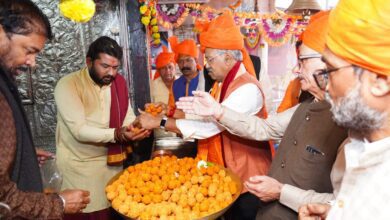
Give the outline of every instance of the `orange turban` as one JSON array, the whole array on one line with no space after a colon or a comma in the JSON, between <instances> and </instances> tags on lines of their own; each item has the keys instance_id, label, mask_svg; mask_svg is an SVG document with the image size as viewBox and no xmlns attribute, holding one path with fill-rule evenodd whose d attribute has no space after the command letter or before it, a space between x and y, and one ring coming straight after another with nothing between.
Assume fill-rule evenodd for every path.
<instances>
[{"instance_id":1,"label":"orange turban","mask_svg":"<svg viewBox=\"0 0 390 220\"><path fill-rule=\"evenodd\" d=\"M178 40L176 36L173 36L169 38L169 42L173 51L175 54L175 60L177 61L179 57L180 54L190 56L196 59L198 59L198 49L194 40L190 39L186 39L184 40L180 43L178 43Z\"/></svg>"},{"instance_id":2,"label":"orange turban","mask_svg":"<svg viewBox=\"0 0 390 220\"><path fill-rule=\"evenodd\" d=\"M332 52L341 58L351 63L379 74L390 75L390 4L388 0L340 0L336 8L332 10L329 19L329 24L327 40L327 46Z\"/></svg>"},{"instance_id":3,"label":"orange turban","mask_svg":"<svg viewBox=\"0 0 390 220\"><path fill-rule=\"evenodd\" d=\"M304 44L310 48L320 53L324 51L326 43L326 38L328 27L328 23L329 15L330 11L322 11L317 13L311 17L308 25L302 35L302 39L303 43Z\"/></svg>"},{"instance_id":4,"label":"orange turban","mask_svg":"<svg viewBox=\"0 0 390 220\"><path fill-rule=\"evenodd\" d=\"M156 66L157 70L156 72L154 76L154 79L158 78L160 75L159 71L158 70L159 69L167 65L172 62L173 63L175 63L175 54L171 52L169 52L167 47L163 46L162 45L163 50L157 57L155 61Z\"/></svg>"},{"instance_id":5,"label":"orange turban","mask_svg":"<svg viewBox=\"0 0 390 220\"><path fill-rule=\"evenodd\" d=\"M244 46L244 40L243 36L240 31L240 27L236 25L232 15L229 13L224 13L212 21L208 24L203 24L203 28L198 22L197 26L200 30L204 30L200 34L200 38L201 50L203 51L207 48L219 49L226 50L240 50L243 55L243 62L248 72L255 76L255 71L251 60Z\"/></svg>"}]
</instances>

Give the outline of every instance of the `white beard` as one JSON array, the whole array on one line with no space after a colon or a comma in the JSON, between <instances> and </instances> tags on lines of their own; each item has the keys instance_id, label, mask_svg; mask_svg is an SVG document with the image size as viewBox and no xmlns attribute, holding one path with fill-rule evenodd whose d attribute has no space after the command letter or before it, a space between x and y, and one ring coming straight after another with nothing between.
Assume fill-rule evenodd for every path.
<instances>
[{"instance_id":1,"label":"white beard","mask_svg":"<svg viewBox=\"0 0 390 220\"><path fill-rule=\"evenodd\" d=\"M382 128L387 118L387 113L376 110L365 104L362 98L360 92L362 83L358 82L355 87L350 90L345 97L338 98L338 103L335 103L330 97L329 93L326 93L326 99L331 105L331 111L333 114L333 118L336 123L340 126L356 131L361 132L371 132Z\"/></svg>"}]
</instances>

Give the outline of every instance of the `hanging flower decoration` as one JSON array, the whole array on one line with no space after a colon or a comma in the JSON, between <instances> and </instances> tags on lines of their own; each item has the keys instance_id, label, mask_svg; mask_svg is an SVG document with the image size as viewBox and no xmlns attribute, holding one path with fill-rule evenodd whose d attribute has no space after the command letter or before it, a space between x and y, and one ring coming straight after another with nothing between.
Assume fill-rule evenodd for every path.
<instances>
[{"instance_id":1,"label":"hanging flower decoration","mask_svg":"<svg viewBox=\"0 0 390 220\"><path fill-rule=\"evenodd\" d=\"M94 1L92 0L60 0L59 7L61 14L65 17L73 21L82 23L87 22L94 16L96 10L96 6Z\"/></svg>"},{"instance_id":2,"label":"hanging flower decoration","mask_svg":"<svg viewBox=\"0 0 390 220\"><path fill-rule=\"evenodd\" d=\"M293 18L280 16L279 14L275 14L261 19L261 24L263 35L264 38L267 43L272 46L280 46L286 43L291 38L294 20Z\"/></svg>"},{"instance_id":3,"label":"hanging flower decoration","mask_svg":"<svg viewBox=\"0 0 390 220\"><path fill-rule=\"evenodd\" d=\"M202 16L202 12L201 9L202 5L198 3L189 3L185 4L185 7L188 8L189 12L189 15L192 16L193 19L198 18Z\"/></svg>"},{"instance_id":4,"label":"hanging flower decoration","mask_svg":"<svg viewBox=\"0 0 390 220\"><path fill-rule=\"evenodd\" d=\"M139 0L140 4L141 21L150 32L150 36L154 45L159 45L160 41L159 26L169 29L177 28L182 25L186 18L190 15L194 21L207 22L212 20L225 11L233 12L236 24L240 25L246 31L245 36L245 43L249 50L258 47L261 35L264 39L270 46L279 46L287 43L289 39L294 40L291 36L296 37L300 35L307 25L307 21L300 16L288 15L283 12L278 10L273 14L262 14L258 12L234 12L242 3L242 0L238 0L233 4L226 8L217 10L206 5L197 3L165 4L156 4L157 0ZM251 24L247 23L248 19L251 20ZM198 31L194 27L194 32Z\"/></svg>"},{"instance_id":5,"label":"hanging flower decoration","mask_svg":"<svg viewBox=\"0 0 390 220\"><path fill-rule=\"evenodd\" d=\"M256 21L256 19L245 19L244 33L245 39L244 37L244 42L247 48L251 50L255 50L258 46L260 41L260 34L259 25Z\"/></svg>"},{"instance_id":6,"label":"hanging flower decoration","mask_svg":"<svg viewBox=\"0 0 390 220\"><path fill-rule=\"evenodd\" d=\"M156 7L158 14L158 20L160 24L160 25L167 29L171 29L174 27L178 27L184 22L186 18L189 14L189 9L184 5L186 4L160 4L156 6Z\"/></svg>"},{"instance_id":7,"label":"hanging flower decoration","mask_svg":"<svg viewBox=\"0 0 390 220\"><path fill-rule=\"evenodd\" d=\"M159 45L161 41L160 42L160 37L157 19L157 12L155 7L156 3L154 0L151 1L150 0L148 4L145 0L141 0L140 2L140 6L141 22L144 26L150 30L154 45Z\"/></svg>"},{"instance_id":8,"label":"hanging flower decoration","mask_svg":"<svg viewBox=\"0 0 390 220\"><path fill-rule=\"evenodd\" d=\"M309 20L304 19L301 19L297 20L294 24L293 29L292 33L293 31L293 36L295 39L299 39L300 36L305 29L308 24Z\"/></svg>"}]
</instances>

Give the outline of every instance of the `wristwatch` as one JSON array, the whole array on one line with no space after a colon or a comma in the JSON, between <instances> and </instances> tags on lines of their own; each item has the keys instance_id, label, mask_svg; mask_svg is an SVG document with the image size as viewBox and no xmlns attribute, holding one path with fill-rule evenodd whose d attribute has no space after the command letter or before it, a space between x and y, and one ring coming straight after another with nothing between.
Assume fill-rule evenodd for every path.
<instances>
[{"instance_id":1,"label":"wristwatch","mask_svg":"<svg viewBox=\"0 0 390 220\"><path fill-rule=\"evenodd\" d=\"M166 116L163 116L162 120L161 118L160 127L161 129L165 129L166 123L168 119Z\"/></svg>"}]
</instances>

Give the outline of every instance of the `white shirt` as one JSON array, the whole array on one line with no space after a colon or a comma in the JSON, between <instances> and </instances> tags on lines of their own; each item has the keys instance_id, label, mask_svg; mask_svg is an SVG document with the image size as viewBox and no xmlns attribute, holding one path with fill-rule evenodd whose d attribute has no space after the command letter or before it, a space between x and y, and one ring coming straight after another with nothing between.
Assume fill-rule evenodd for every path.
<instances>
[{"instance_id":1,"label":"white shirt","mask_svg":"<svg viewBox=\"0 0 390 220\"><path fill-rule=\"evenodd\" d=\"M248 83L241 86L231 93L221 104L226 107L241 113L249 115L255 115L262 108L263 104L263 100L261 92L259 88L255 84L251 83ZM225 130L215 119L209 118L203 118L198 120L182 119L176 120L176 125L183 135L183 139L187 139L191 138L202 139L208 138Z\"/></svg>"},{"instance_id":2,"label":"white shirt","mask_svg":"<svg viewBox=\"0 0 390 220\"><path fill-rule=\"evenodd\" d=\"M345 150L346 168L339 194L326 219L347 219L360 220L374 219L378 220L390 219L389 213L390 203L390 137L372 143L351 138L351 142L345 146Z\"/></svg>"}]
</instances>

